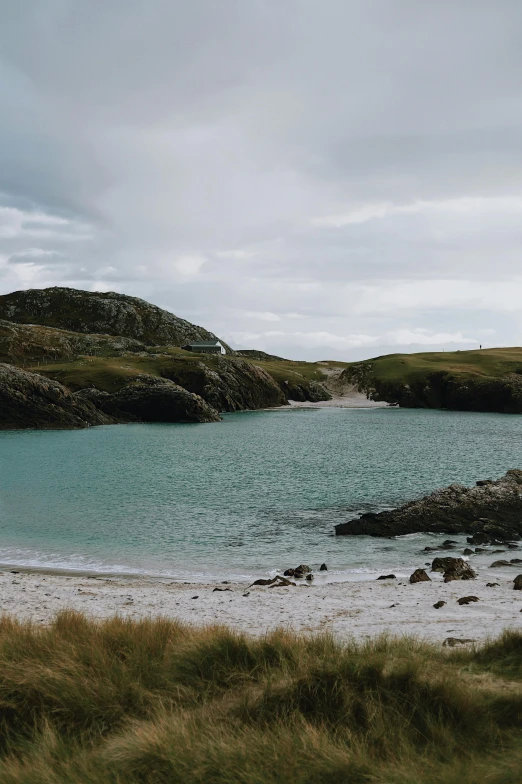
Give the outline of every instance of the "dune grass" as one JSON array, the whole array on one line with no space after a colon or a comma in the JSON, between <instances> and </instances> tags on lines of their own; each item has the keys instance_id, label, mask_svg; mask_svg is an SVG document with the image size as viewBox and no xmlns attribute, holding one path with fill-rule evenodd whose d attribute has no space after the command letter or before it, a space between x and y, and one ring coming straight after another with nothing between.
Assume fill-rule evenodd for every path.
<instances>
[{"instance_id":1,"label":"dune grass","mask_svg":"<svg viewBox=\"0 0 522 784\"><path fill-rule=\"evenodd\" d=\"M522 766L522 634L513 632L475 651L448 652L410 640L379 639L363 644L340 645L329 636L304 637L281 631L253 639L220 627L197 629L162 619L134 622L117 618L97 623L72 612L61 613L50 627L41 628L5 619L0 623L0 781L4 784L154 783L263 784L274 782L380 782L388 784L474 784L485 781L495 784L519 783Z\"/></svg>"}]
</instances>

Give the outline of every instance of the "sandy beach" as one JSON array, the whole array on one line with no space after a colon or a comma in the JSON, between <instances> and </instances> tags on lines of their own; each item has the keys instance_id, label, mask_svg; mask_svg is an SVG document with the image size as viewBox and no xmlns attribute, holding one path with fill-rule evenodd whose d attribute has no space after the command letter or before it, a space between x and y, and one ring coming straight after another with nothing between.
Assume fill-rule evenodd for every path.
<instances>
[{"instance_id":1,"label":"sandy beach","mask_svg":"<svg viewBox=\"0 0 522 784\"><path fill-rule=\"evenodd\" d=\"M476 580L443 583L441 574L431 572L432 582L409 584L408 578L337 583L322 583L319 574L314 583L299 581L296 587L273 588L234 583L217 585L213 584L181 583L158 579L26 572L5 570L0 573L1 594L0 611L22 620L30 620L38 624L47 624L57 612L67 609L81 611L94 618L103 618L116 614L133 619L162 616L195 624L224 624L247 633L261 634L278 626L303 632L329 631L341 640L353 637L361 639L385 633L396 635L411 635L438 643L449 637L470 639L479 642L508 628L520 629L522 625L522 592L513 590L513 579L521 570L514 568L511 572L479 574ZM479 601L461 607L456 599L471 595L478 597ZM447 603L440 609L434 609L433 604L441 600ZM487 587L487 582L498 582L496 587Z\"/></svg>"}]
</instances>

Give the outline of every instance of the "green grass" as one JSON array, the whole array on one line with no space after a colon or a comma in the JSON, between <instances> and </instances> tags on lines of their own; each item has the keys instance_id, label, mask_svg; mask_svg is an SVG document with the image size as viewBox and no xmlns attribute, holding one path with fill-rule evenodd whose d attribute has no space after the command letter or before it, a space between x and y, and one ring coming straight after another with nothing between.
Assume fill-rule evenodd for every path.
<instances>
[{"instance_id":1,"label":"green grass","mask_svg":"<svg viewBox=\"0 0 522 784\"><path fill-rule=\"evenodd\" d=\"M4 784L112 783L117 784L235 784L380 782L390 784L515 784L522 768L522 668L522 634L513 632L478 650L451 652L409 640L379 639L365 643L341 645L328 636L304 637L280 631L254 639L220 627L196 629L163 619L134 622L116 618L96 623L74 613L63 613L48 628L37 628L4 619L0 625L0 781Z\"/></svg>"},{"instance_id":2,"label":"green grass","mask_svg":"<svg viewBox=\"0 0 522 784\"><path fill-rule=\"evenodd\" d=\"M72 361L60 362L40 363L29 368L58 381L74 391L90 386L94 384L98 389L109 392L117 391L131 379L145 373L161 377L174 378L183 386L183 376L191 375L195 370L199 362L212 369L218 361L232 363L245 362L263 368L280 384L286 381L298 384L308 383L313 380L320 381L324 379L324 374L318 364L305 362L252 360L239 357L229 356L224 360L201 354L196 354L171 347L157 348L157 355L126 354L121 356L82 356Z\"/></svg>"},{"instance_id":3,"label":"green grass","mask_svg":"<svg viewBox=\"0 0 522 784\"><path fill-rule=\"evenodd\" d=\"M383 381L409 383L422 379L431 373L443 371L456 375L469 375L498 378L507 374L522 371L522 348L515 347L511 348L499 348L480 350L449 352L430 352L410 354L394 354L381 356L366 360L362 363L349 363L348 368L361 365L371 365L373 375Z\"/></svg>"}]
</instances>

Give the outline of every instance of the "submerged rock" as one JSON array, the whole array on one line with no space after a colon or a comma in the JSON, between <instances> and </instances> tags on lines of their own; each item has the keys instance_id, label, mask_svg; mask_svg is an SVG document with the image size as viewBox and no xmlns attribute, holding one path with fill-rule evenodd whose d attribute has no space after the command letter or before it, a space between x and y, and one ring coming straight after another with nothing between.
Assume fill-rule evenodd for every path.
<instances>
[{"instance_id":1,"label":"submerged rock","mask_svg":"<svg viewBox=\"0 0 522 784\"><path fill-rule=\"evenodd\" d=\"M88 401L79 399L65 387L59 383L33 373L0 362L0 430L33 428L40 429L66 429L85 428L89 426L111 424L118 420L101 411Z\"/></svg>"},{"instance_id":2,"label":"submerged rock","mask_svg":"<svg viewBox=\"0 0 522 784\"><path fill-rule=\"evenodd\" d=\"M336 535L365 535L387 537L419 532L472 534L472 544L482 544L517 539L522 536L522 471L514 468L497 480L470 488L459 485L452 485L444 489L438 490L423 498L408 503L394 510L377 513L367 513L358 518L335 526Z\"/></svg>"}]
</instances>

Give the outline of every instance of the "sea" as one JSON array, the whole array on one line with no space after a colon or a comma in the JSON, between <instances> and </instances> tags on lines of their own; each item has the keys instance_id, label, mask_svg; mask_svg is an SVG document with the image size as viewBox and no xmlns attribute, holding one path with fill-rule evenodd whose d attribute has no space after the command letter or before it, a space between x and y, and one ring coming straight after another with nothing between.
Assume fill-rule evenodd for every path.
<instances>
[{"instance_id":1,"label":"sea","mask_svg":"<svg viewBox=\"0 0 522 784\"><path fill-rule=\"evenodd\" d=\"M103 574L145 575L189 582L256 579L304 562L316 570L323 561L328 567L321 580L336 581L372 579L383 573L407 574L430 560L422 549L437 544L445 537L417 534L389 539L335 536L334 526L363 512L390 508L455 482L470 486L478 479L497 478L511 468L522 467L522 416L392 408L294 408L225 414L219 424L136 424L98 427L75 431L0 431L0 565ZM465 537L452 537L464 548Z\"/></svg>"}]
</instances>

